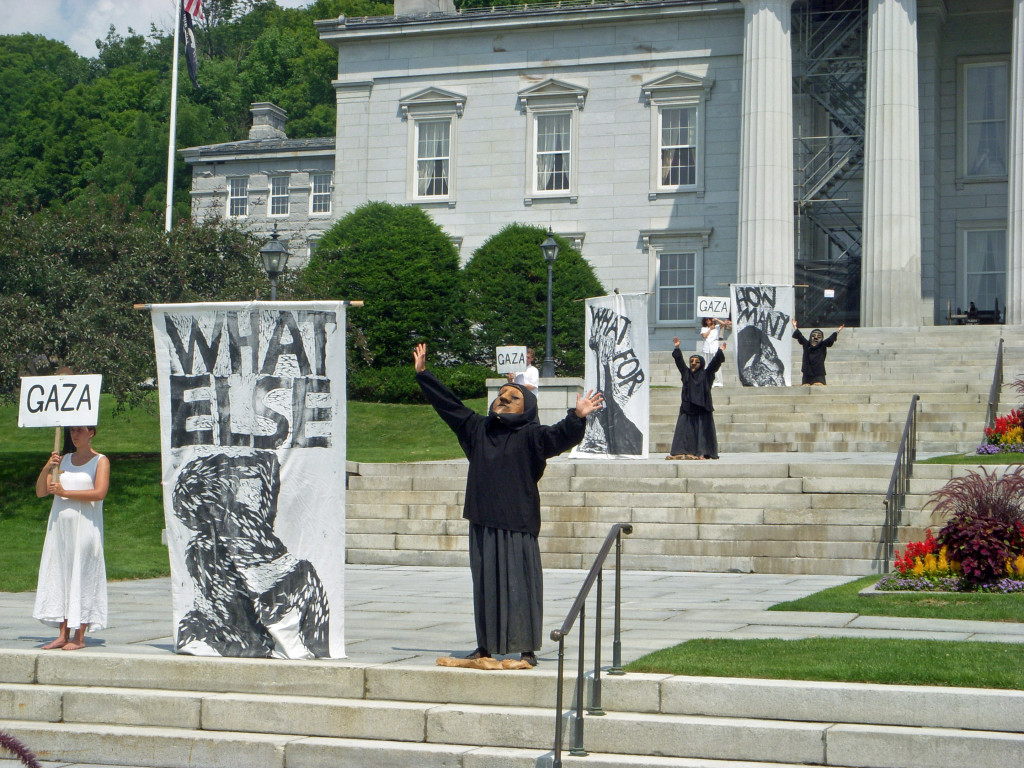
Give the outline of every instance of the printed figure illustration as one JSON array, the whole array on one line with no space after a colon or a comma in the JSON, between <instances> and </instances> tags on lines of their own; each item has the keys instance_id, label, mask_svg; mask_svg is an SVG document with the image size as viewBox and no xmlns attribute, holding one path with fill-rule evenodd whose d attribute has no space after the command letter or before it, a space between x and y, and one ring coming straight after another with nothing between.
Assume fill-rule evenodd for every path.
<instances>
[{"instance_id":1,"label":"printed figure illustration","mask_svg":"<svg viewBox=\"0 0 1024 768\"><path fill-rule=\"evenodd\" d=\"M634 318L647 311L642 298L617 295L587 300L588 372L587 384L603 395L605 406L588 422L584 439L576 450L576 454L597 454L627 456L643 456L645 449L645 429L637 421L638 415L647 411L646 347L637 348L636 343L640 333L646 333L646 329L634 329Z\"/></svg>"},{"instance_id":2,"label":"printed figure illustration","mask_svg":"<svg viewBox=\"0 0 1024 768\"><path fill-rule=\"evenodd\" d=\"M737 356L740 382L744 386L762 387L785 386L785 365L779 357L770 339L762 330L755 326L746 326L736 334Z\"/></svg>"},{"instance_id":3,"label":"printed figure illustration","mask_svg":"<svg viewBox=\"0 0 1024 768\"><path fill-rule=\"evenodd\" d=\"M185 547L185 564L194 586L193 606L178 623L177 652L231 656L305 658L329 656L329 606L324 588L312 564L292 556L274 531L280 487L280 462L274 451L259 451L245 455L212 454L194 459L182 466L172 494L175 516L194 534Z\"/></svg>"}]
</instances>

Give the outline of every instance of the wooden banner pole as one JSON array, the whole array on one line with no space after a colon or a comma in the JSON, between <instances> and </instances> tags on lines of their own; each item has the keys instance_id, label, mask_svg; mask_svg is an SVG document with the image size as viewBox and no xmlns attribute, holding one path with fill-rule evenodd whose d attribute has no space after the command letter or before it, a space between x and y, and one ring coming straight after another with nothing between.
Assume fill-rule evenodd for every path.
<instances>
[{"instance_id":1,"label":"wooden banner pole","mask_svg":"<svg viewBox=\"0 0 1024 768\"><path fill-rule=\"evenodd\" d=\"M342 302L345 305L351 307L364 307L364 300L347 300ZM135 303L131 307L136 310L152 310L153 305L149 303Z\"/></svg>"},{"instance_id":2,"label":"wooden banner pole","mask_svg":"<svg viewBox=\"0 0 1024 768\"><path fill-rule=\"evenodd\" d=\"M59 452L60 446L61 427L55 427L54 452ZM58 480L59 464L52 469L52 479L55 484Z\"/></svg>"}]
</instances>

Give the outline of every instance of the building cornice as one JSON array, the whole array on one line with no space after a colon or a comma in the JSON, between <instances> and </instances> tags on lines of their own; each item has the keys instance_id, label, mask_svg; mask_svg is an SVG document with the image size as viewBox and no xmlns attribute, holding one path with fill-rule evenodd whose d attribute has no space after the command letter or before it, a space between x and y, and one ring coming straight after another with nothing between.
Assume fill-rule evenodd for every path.
<instances>
[{"instance_id":1,"label":"building cornice","mask_svg":"<svg viewBox=\"0 0 1024 768\"><path fill-rule=\"evenodd\" d=\"M629 20L660 19L726 12L743 12L742 4L737 0L651 0L627 3L620 0L611 2L549 3L469 10L453 14L437 13L415 16L390 16L329 19L314 21L321 39L335 46L354 40L454 33L463 34L472 31L494 32L533 27L542 22L547 26L607 22L621 23Z\"/></svg>"}]
</instances>

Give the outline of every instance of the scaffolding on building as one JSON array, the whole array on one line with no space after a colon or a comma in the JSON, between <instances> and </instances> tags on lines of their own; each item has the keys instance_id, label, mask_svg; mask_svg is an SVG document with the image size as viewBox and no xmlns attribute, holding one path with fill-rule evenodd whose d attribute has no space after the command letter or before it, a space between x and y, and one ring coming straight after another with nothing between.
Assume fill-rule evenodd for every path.
<instances>
[{"instance_id":1,"label":"scaffolding on building","mask_svg":"<svg viewBox=\"0 0 1024 768\"><path fill-rule=\"evenodd\" d=\"M859 325L863 202L863 190L867 22L867 0L803 0L792 7L792 26L794 85L794 138L795 264L797 316L802 326Z\"/></svg>"}]
</instances>

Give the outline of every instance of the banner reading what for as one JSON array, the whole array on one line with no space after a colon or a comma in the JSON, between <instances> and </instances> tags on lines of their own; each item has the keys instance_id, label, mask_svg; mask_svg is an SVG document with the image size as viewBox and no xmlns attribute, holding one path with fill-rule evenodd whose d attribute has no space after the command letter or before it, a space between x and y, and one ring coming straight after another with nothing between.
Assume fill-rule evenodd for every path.
<instances>
[{"instance_id":1,"label":"banner reading what for","mask_svg":"<svg viewBox=\"0 0 1024 768\"><path fill-rule=\"evenodd\" d=\"M345 305L341 302L229 304L151 306L159 383L164 506L171 568L175 651L195 655L302 658L344 656L345 466Z\"/></svg>"},{"instance_id":2,"label":"banner reading what for","mask_svg":"<svg viewBox=\"0 0 1024 768\"><path fill-rule=\"evenodd\" d=\"M589 419L582 443L574 449L571 455L578 458L647 458L649 441L649 354L646 294L614 294L587 300L585 334L587 343L584 390L600 391L604 398L604 407Z\"/></svg>"},{"instance_id":3,"label":"banner reading what for","mask_svg":"<svg viewBox=\"0 0 1024 768\"><path fill-rule=\"evenodd\" d=\"M794 313L795 295L793 286L746 285L735 284L731 285L733 320L733 339L739 379L743 386L764 387L791 386L792 330L791 321Z\"/></svg>"}]
</instances>

